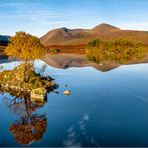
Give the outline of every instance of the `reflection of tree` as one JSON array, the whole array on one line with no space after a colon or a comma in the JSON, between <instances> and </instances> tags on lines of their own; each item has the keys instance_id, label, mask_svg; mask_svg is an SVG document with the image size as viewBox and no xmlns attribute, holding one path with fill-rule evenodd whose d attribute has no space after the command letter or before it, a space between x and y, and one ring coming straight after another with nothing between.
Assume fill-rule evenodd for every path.
<instances>
[{"instance_id":1,"label":"reflection of tree","mask_svg":"<svg viewBox=\"0 0 148 148\"><path fill-rule=\"evenodd\" d=\"M99 63L103 61L114 61L118 63L123 64L129 62L133 60L142 60L144 57L144 51L143 44L140 42L134 43L136 42L131 42L130 40L124 39L120 39L116 40L113 42L108 42L102 41L98 39L92 41L87 44L85 52L88 59L89 60L96 63Z\"/></svg>"},{"instance_id":2,"label":"reflection of tree","mask_svg":"<svg viewBox=\"0 0 148 148\"><path fill-rule=\"evenodd\" d=\"M20 116L20 118L16 121L10 124L10 125L9 129L12 134L18 143L23 144L28 144L32 142L33 141L37 141L41 140L43 135L46 130L47 126L47 120L45 115L41 115L33 114L34 111L41 106L33 103L27 95L20 94L16 95L16 94L14 95L18 97L14 97L11 99L10 95L9 97L4 97L3 101L9 109L10 111Z\"/></svg>"},{"instance_id":3,"label":"reflection of tree","mask_svg":"<svg viewBox=\"0 0 148 148\"><path fill-rule=\"evenodd\" d=\"M23 144L28 144L33 141L38 141L42 139L43 134L45 131L47 127L47 123L45 115L40 116L36 115L32 115L30 116L25 116L21 118L22 119L16 121L16 122L11 124L9 129L18 143Z\"/></svg>"},{"instance_id":4,"label":"reflection of tree","mask_svg":"<svg viewBox=\"0 0 148 148\"><path fill-rule=\"evenodd\" d=\"M28 113L28 114L33 112L37 109L35 108L39 108L43 106L43 104L41 105L33 104L35 103L31 102L30 97L26 94L21 94L23 93L18 94L17 95L14 91L13 94L11 92L10 94L16 97L11 98L13 97L11 96L12 97L8 96L10 97L5 96L3 99L4 104L9 108L9 112L10 111L17 115L21 116L27 113Z\"/></svg>"}]
</instances>

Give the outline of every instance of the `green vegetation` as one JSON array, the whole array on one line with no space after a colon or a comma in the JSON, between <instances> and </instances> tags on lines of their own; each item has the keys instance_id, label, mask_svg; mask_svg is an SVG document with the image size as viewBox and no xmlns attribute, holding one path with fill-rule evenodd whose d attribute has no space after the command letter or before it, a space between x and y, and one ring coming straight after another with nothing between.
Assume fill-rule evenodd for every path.
<instances>
[{"instance_id":1,"label":"green vegetation","mask_svg":"<svg viewBox=\"0 0 148 148\"><path fill-rule=\"evenodd\" d=\"M141 60L144 56L143 43L140 42L134 43L128 40L124 39L120 39L113 42L108 42L102 41L98 39L97 39L90 42L86 45L85 52L88 59L89 60L94 62L99 63L103 61L116 61L116 62L121 64L126 63L132 60Z\"/></svg>"}]
</instances>

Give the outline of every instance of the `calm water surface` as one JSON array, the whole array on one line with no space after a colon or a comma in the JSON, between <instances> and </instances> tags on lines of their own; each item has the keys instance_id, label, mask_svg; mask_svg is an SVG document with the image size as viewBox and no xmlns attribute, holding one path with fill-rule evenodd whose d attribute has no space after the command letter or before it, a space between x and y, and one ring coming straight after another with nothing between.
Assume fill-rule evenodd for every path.
<instances>
[{"instance_id":1,"label":"calm water surface","mask_svg":"<svg viewBox=\"0 0 148 148\"><path fill-rule=\"evenodd\" d=\"M34 129L33 128L34 133L33 138L27 137L25 140L29 143L25 146L103 146L148 146L148 64L140 64L136 65L123 66L107 72L101 72L91 67L79 68L59 69L47 66L44 75L50 75L60 87L56 90L60 94L53 92L48 94L48 99L46 104L42 107L34 106L34 109L30 109L31 104L29 101L26 109L25 101L20 101L20 99L14 100L15 98L6 93L0 95L0 112L1 116L0 125L0 146L23 146L19 130L17 127L18 124L22 124L26 122L22 117L22 114L26 114L31 121L36 122L33 123ZM10 63L3 66L7 69L9 69L18 64ZM38 60L35 64L37 70L44 64ZM68 89L72 92L70 96L63 95L63 91ZM15 130L10 128L14 125ZM29 113L25 110L29 108ZM37 125L34 123L40 123Z\"/></svg>"}]
</instances>

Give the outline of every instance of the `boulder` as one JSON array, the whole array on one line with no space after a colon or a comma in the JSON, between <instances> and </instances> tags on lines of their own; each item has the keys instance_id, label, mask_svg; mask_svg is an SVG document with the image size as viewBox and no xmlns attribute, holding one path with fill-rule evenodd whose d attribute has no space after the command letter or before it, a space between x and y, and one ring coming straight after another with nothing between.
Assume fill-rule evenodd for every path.
<instances>
[{"instance_id":1,"label":"boulder","mask_svg":"<svg viewBox=\"0 0 148 148\"><path fill-rule=\"evenodd\" d=\"M30 94L31 101L34 102L45 102L45 99L47 95L47 90L45 88L41 87L42 88L37 88L32 90Z\"/></svg>"},{"instance_id":2,"label":"boulder","mask_svg":"<svg viewBox=\"0 0 148 148\"><path fill-rule=\"evenodd\" d=\"M63 92L65 95L70 95L71 93L71 91L69 90L67 90Z\"/></svg>"}]
</instances>

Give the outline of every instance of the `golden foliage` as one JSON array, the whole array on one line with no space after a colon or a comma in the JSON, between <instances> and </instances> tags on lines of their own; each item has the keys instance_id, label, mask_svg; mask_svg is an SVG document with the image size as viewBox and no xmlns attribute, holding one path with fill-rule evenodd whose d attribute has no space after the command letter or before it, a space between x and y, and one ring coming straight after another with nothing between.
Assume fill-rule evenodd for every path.
<instances>
[{"instance_id":1,"label":"golden foliage","mask_svg":"<svg viewBox=\"0 0 148 148\"><path fill-rule=\"evenodd\" d=\"M6 46L5 53L11 58L15 58L13 57L20 59L25 60L25 61L38 59L42 58L45 54L46 53L46 49L44 47L40 42L40 40L36 37L31 35L24 32L16 32L16 35L15 36L10 38L10 42L7 47Z\"/></svg>"},{"instance_id":2,"label":"golden foliage","mask_svg":"<svg viewBox=\"0 0 148 148\"><path fill-rule=\"evenodd\" d=\"M11 124L9 129L12 134L18 143L25 145L28 144L33 141L39 141L41 140L43 135L46 130L47 126L47 120L45 116L42 116L32 115L30 118L22 117L22 121L18 121L15 123L13 123Z\"/></svg>"}]
</instances>

